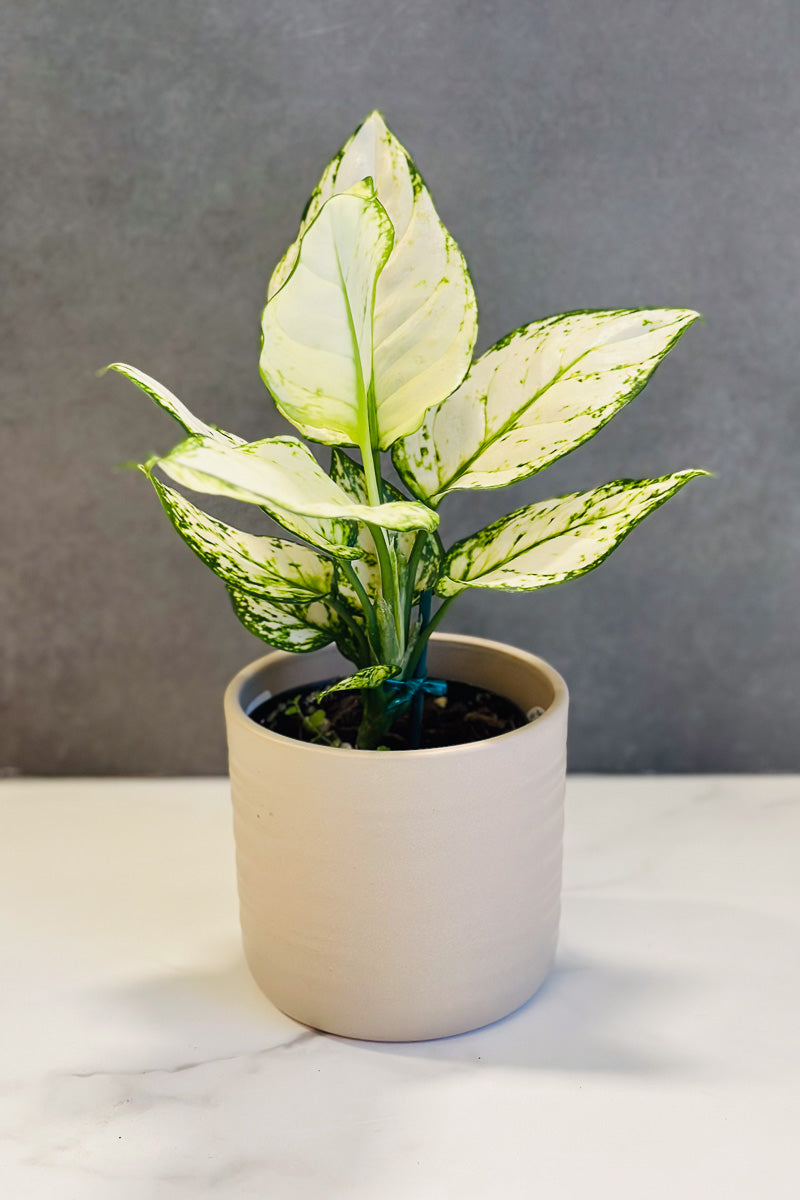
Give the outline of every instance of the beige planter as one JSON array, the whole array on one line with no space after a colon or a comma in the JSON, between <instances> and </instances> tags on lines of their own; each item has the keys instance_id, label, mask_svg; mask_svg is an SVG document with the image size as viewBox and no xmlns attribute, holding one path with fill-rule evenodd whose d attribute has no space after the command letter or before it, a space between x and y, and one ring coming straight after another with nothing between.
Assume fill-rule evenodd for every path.
<instances>
[{"instance_id":1,"label":"beige planter","mask_svg":"<svg viewBox=\"0 0 800 1200\"><path fill-rule=\"evenodd\" d=\"M247 667L232 680L225 698L244 953L256 982L279 1009L309 1026L355 1038L392 1041L423 1040L460 1033L499 1019L524 1003L544 981L555 953L559 914L568 694L562 678L544 661L507 645L464 636L434 635L428 654L429 674L492 688L527 710L540 705L546 713L527 726L484 742L450 748L399 752L358 751L309 745L266 731L246 715L265 696L348 672L349 666L332 647L308 656L274 652Z\"/></svg>"}]
</instances>

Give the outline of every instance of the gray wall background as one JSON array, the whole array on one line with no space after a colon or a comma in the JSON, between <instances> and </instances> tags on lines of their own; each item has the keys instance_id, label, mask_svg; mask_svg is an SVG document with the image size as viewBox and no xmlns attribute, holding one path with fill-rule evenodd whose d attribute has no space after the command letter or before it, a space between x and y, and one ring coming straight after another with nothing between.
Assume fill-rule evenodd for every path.
<instances>
[{"instance_id":1,"label":"gray wall background","mask_svg":"<svg viewBox=\"0 0 800 1200\"><path fill-rule=\"evenodd\" d=\"M372 107L378 106L416 159L472 268L481 312L480 350L527 320L570 308L651 305L695 306L708 320L690 331L645 392L588 446L508 494L463 495L443 512L444 533L459 537L516 504L609 480L703 464L719 477L696 482L652 518L596 574L534 596L469 596L453 607L450 628L516 642L553 660L572 685L572 769L654 771L800 769L797 692L800 567L798 286L800 282L800 11L795 0L494 0L406 0L375 6L364 0L64 0L7 0L2 9L2 424L3 430L2 765L8 773L220 773L226 766L219 696L229 676L261 648L232 617L222 585L176 539L144 478L113 466L174 444L177 428L123 379L94 377L102 363L124 358L160 378L205 417L254 438L285 431L257 375L258 323L268 273L294 235L303 205L325 162Z\"/></svg>"}]
</instances>

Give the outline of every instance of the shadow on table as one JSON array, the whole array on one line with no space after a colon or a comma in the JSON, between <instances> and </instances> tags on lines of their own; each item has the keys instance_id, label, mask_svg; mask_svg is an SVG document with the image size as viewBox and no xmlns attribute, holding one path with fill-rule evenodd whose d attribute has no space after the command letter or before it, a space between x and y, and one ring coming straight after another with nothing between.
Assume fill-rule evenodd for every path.
<instances>
[{"instance_id":1,"label":"shadow on table","mask_svg":"<svg viewBox=\"0 0 800 1200\"><path fill-rule=\"evenodd\" d=\"M579 927L580 946L566 932L553 971L533 998L508 1017L471 1033L425 1042L371 1042L317 1035L373 1055L387 1055L437 1062L580 1073L691 1076L703 1067L694 1054L684 1049L680 1023L693 1020L695 989L703 986L685 955L668 955L666 961L653 960L652 946L683 946L688 930L699 928L703 964L720 936L716 921L708 928L708 913L693 904L676 912L676 904L593 898L590 903L572 900L567 922ZM233 1051L267 1045L288 1041L306 1028L280 1013L257 989L237 948L227 944L216 969L186 970L140 982L128 991L122 1003L135 1006L159 1042L204 1043L208 1037L230 1044Z\"/></svg>"},{"instance_id":2,"label":"shadow on table","mask_svg":"<svg viewBox=\"0 0 800 1200\"><path fill-rule=\"evenodd\" d=\"M573 1072L644 1074L684 1073L689 1064L677 1062L673 1050L658 1052L660 1018L682 985L673 974L637 970L563 951L546 982L526 1004L500 1021L470 1033L423 1042L369 1042L323 1034L317 1036L371 1053L465 1064ZM213 1055L196 1054L189 1045L221 1041L220 1055L252 1053L267 1046L291 1042L307 1028L285 1016L259 992L242 957L213 970L184 970L117 989L117 1008L137 1012L141 1038L148 1026L154 1044L149 1054L166 1069L184 1068Z\"/></svg>"},{"instance_id":3,"label":"shadow on table","mask_svg":"<svg viewBox=\"0 0 800 1200\"><path fill-rule=\"evenodd\" d=\"M349 1040L350 1044L372 1053L417 1057L438 1061L568 1072L589 1072L646 1075L685 1074L693 1064L677 1060L671 1046L658 1053L658 1013L681 986L673 974L637 971L563 952L541 989L523 1006L502 1020L470 1033L425 1042L384 1043Z\"/></svg>"}]
</instances>

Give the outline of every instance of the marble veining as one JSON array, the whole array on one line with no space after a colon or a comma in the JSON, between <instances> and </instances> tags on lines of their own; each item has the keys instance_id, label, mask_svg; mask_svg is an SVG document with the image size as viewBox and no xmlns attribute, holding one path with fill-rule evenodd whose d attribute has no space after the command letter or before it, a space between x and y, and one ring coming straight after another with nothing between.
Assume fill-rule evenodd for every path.
<instances>
[{"instance_id":1,"label":"marble veining","mask_svg":"<svg viewBox=\"0 0 800 1200\"><path fill-rule=\"evenodd\" d=\"M3 955L0 1103L0 1194L16 1200L185 1200L206 1195L225 1200L556 1200L599 1195L647 1199L795 1200L799 1188L795 1146L800 1114L800 1046L795 1027L800 998L800 781L795 777L575 777L568 784L563 923L557 966L539 994L518 1012L485 1030L437 1042L383 1045L344 1040L307 1030L273 1008L251 981L239 949L230 808L227 781L6 781L0 784L0 919Z\"/></svg>"}]
</instances>

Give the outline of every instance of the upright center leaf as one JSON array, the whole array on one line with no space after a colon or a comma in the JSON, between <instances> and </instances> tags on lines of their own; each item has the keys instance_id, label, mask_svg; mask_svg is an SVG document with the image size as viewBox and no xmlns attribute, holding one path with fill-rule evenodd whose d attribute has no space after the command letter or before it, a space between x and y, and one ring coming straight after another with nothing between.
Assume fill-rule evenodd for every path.
<instances>
[{"instance_id":1,"label":"upright center leaf","mask_svg":"<svg viewBox=\"0 0 800 1200\"><path fill-rule=\"evenodd\" d=\"M373 319L377 281L392 251L394 230L369 178L327 201L303 236L294 268L284 284L267 303L262 319L261 373L281 412L307 437L330 445L357 445L363 450L378 446L378 423L374 402L373 375Z\"/></svg>"},{"instance_id":2,"label":"upright center leaf","mask_svg":"<svg viewBox=\"0 0 800 1200\"><path fill-rule=\"evenodd\" d=\"M471 361L477 330L477 310L474 292L464 256L438 216L430 194L406 150L376 111L371 114L326 168L307 205L298 236L279 263L270 281L268 295L271 299L286 282L296 264L300 246L326 202L368 176L374 183L377 197L389 217L395 234L392 252L376 284L373 331L373 385L381 451L418 429L427 410L443 401L463 380Z\"/></svg>"}]
</instances>

